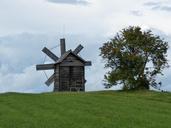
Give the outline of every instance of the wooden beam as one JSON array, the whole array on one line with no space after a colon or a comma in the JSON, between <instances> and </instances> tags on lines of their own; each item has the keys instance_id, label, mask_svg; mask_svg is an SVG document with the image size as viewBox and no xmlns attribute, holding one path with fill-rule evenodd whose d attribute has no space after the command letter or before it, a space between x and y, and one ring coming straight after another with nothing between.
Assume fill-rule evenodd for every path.
<instances>
[{"instance_id":1,"label":"wooden beam","mask_svg":"<svg viewBox=\"0 0 171 128\"><path fill-rule=\"evenodd\" d=\"M50 70L55 68L55 65L53 64L39 64L41 65L36 65L36 70Z\"/></svg>"},{"instance_id":2,"label":"wooden beam","mask_svg":"<svg viewBox=\"0 0 171 128\"><path fill-rule=\"evenodd\" d=\"M45 46L42 50L43 52L53 60L56 62L59 58L47 48Z\"/></svg>"},{"instance_id":3,"label":"wooden beam","mask_svg":"<svg viewBox=\"0 0 171 128\"><path fill-rule=\"evenodd\" d=\"M72 52L75 54L77 54L84 48L81 44L77 46L77 48Z\"/></svg>"},{"instance_id":4,"label":"wooden beam","mask_svg":"<svg viewBox=\"0 0 171 128\"><path fill-rule=\"evenodd\" d=\"M92 64L92 62L90 61L86 61L85 66L91 66Z\"/></svg>"},{"instance_id":5,"label":"wooden beam","mask_svg":"<svg viewBox=\"0 0 171 128\"><path fill-rule=\"evenodd\" d=\"M65 39L63 38L64 39L60 39L60 44L61 52L61 56L66 52Z\"/></svg>"},{"instance_id":6,"label":"wooden beam","mask_svg":"<svg viewBox=\"0 0 171 128\"><path fill-rule=\"evenodd\" d=\"M73 62L63 62L59 65L62 66L84 66L84 63L80 62L76 62L72 61Z\"/></svg>"},{"instance_id":7,"label":"wooden beam","mask_svg":"<svg viewBox=\"0 0 171 128\"><path fill-rule=\"evenodd\" d=\"M55 74L51 75L51 77L44 83L48 86L50 86L54 81Z\"/></svg>"}]
</instances>

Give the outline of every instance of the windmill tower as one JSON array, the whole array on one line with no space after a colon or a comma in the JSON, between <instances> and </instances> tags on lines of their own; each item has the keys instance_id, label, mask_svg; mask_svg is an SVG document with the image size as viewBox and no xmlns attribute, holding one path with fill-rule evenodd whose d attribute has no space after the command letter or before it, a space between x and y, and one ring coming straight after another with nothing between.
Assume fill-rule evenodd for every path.
<instances>
[{"instance_id":1,"label":"windmill tower","mask_svg":"<svg viewBox=\"0 0 171 128\"><path fill-rule=\"evenodd\" d=\"M91 66L91 61L86 61L77 54L83 49L83 46L81 44L77 46L75 50L74 51L70 50L66 51L65 44L65 39L60 39L60 43L61 55L62 56L58 57L52 52L47 48L45 46L42 51L43 52L54 61L54 63L48 64L42 64L36 65L36 70L54 70L54 74L44 83L48 86L50 86L54 81L54 91L85 91L85 81L86 83L85 76L85 66Z\"/></svg>"}]
</instances>

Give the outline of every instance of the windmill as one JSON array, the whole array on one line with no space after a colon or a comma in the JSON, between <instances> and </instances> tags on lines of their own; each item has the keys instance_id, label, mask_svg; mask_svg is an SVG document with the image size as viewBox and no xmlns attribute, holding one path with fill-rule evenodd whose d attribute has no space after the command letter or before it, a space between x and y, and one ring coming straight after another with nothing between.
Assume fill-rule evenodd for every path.
<instances>
[{"instance_id":1,"label":"windmill","mask_svg":"<svg viewBox=\"0 0 171 128\"><path fill-rule=\"evenodd\" d=\"M65 39L63 38L64 39L60 39L60 43L61 55L60 57L57 56L47 48L45 46L42 50L46 55L54 61L54 63L48 64L42 64L36 65L36 70L54 70L53 76L52 74L45 83L48 87L49 86L54 82L54 91L85 91L85 82L86 84L85 75L85 66L91 66L91 61L86 61L78 55L83 48L83 46L81 44L76 47L74 51L70 50L66 51L65 43Z\"/></svg>"}]
</instances>

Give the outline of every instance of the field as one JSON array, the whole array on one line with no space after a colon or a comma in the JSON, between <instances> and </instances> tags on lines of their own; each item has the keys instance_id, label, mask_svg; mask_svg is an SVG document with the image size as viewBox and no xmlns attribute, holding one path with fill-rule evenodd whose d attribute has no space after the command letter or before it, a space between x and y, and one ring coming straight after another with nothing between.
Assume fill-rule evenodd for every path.
<instances>
[{"instance_id":1,"label":"field","mask_svg":"<svg viewBox=\"0 0 171 128\"><path fill-rule=\"evenodd\" d=\"M68 92L64 93L56 93L34 94L24 94L12 93L0 94L0 128L171 128L171 93L160 93L148 91L126 92L105 91L107 92L71 93Z\"/></svg>"}]
</instances>

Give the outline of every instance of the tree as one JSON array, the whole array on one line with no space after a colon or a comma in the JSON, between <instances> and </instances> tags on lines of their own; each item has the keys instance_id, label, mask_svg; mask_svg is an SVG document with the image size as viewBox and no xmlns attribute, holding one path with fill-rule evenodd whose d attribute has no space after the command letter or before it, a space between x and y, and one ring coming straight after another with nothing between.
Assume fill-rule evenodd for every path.
<instances>
[{"instance_id":1,"label":"tree","mask_svg":"<svg viewBox=\"0 0 171 128\"><path fill-rule=\"evenodd\" d=\"M158 88L161 86L161 82L157 83L156 81L156 77L158 74L162 74L163 76L162 72L164 68L168 67L167 58L168 43L166 42L158 36L154 35L151 30L145 31L141 31L143 30L139 27L131 26L120 31L120 33L117 33L115 37L109 41L103 44L103 46L99 48L101 52L100 55L106 61L105 68L109 68L111 70L105 74L105 84L104 84L106 88L109 88L115 85L121 84L123 85L123 89L127 90L140 89L149 89L151 85L153 87Z\"/></svg>"}]
</instances>

